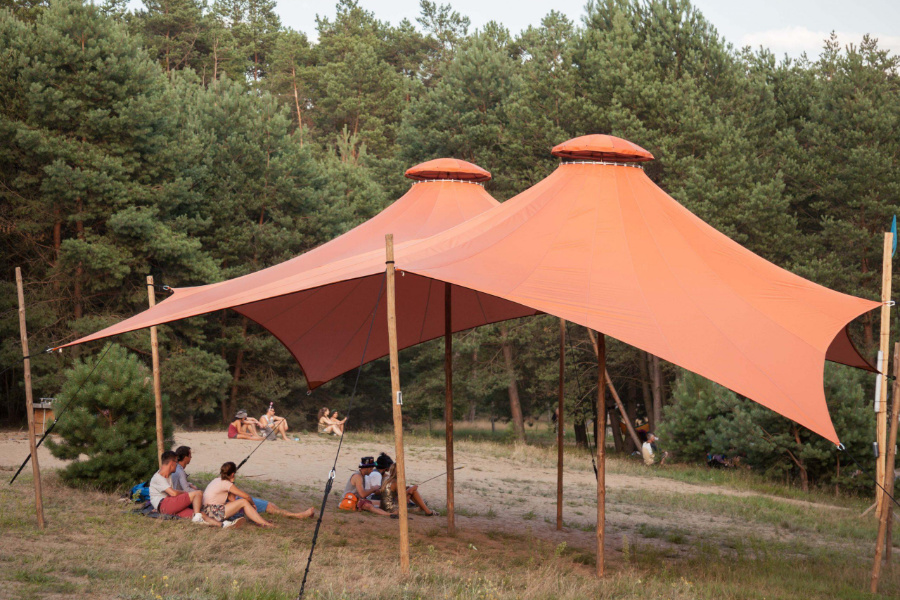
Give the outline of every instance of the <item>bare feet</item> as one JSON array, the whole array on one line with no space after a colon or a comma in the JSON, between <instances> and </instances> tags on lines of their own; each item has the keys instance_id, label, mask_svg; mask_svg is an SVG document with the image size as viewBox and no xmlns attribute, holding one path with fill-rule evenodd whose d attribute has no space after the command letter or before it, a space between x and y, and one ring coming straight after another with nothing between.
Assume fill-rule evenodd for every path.
<instances>
[{"instance_id":1,"label":"bare feet","mask_svg":"<svg viewBox=\"0 0 900 600\"><path fill-rule=\"evenodd\" d=\"M304 519L309 518L315 515L315 507L311 507L305 511L297 513L292 513L288 515L293 518L300 519Z\"/></svg>"}]
</instances>

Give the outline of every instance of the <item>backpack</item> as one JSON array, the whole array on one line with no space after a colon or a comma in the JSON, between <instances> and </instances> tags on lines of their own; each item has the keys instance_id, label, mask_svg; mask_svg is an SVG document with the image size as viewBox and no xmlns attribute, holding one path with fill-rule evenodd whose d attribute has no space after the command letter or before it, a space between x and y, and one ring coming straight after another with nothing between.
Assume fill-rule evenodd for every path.
<instances>
[{"instance_id":1,"label":"backpack","mask_svg":"<svg viewBox=\"0 0 900 600\"><path fill-rule=\"evenodd\" d=\"M356 495L352 492L348 492L343 498L340 503L338 508L342 510L352 511L356 510L358 499Z\"/></svg>"},{"instance_id":2,"label":"backpack","mask_svg":"<svg viewBox=\"0 0 900 600\"><path fill-rule=\"evenodd\" d=\"M131 500L137 503L149 501L149 481L137 484L131 488L130 493Z\"/></svg>"}]
</instances>

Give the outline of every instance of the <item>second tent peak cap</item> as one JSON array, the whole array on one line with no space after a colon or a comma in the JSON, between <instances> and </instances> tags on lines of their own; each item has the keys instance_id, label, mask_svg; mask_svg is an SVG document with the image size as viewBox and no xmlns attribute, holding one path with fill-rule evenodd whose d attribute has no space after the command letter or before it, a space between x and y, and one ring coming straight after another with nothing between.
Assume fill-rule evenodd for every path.
<instances>
[{"instance_id":1,"label":"second tent peak cap","mask_svg":"<svg viewBox=\"0 0 900 600\"><path fill-rule=\"evenodd\" d=\"M474 182L484 182L491 179L490 172L472 163L463 160L451 158L437 158L412 167L404 173L407 178L420 181L425 180L456 180Z\"/></svg>"},{"instance_id":2,"label":"second tent peak cap","mask_svg":"<svg viewBox=\"0 0 900 600\"><path fill-rule=\"evenodd\" d=\"M615 162L641 162L654 160L653 155L643 148L627 140L610 135L600 134L592 134L571 139L556 146L552 150L552 154L565 159L600 160Z\"/></svg>"}]
</instances>

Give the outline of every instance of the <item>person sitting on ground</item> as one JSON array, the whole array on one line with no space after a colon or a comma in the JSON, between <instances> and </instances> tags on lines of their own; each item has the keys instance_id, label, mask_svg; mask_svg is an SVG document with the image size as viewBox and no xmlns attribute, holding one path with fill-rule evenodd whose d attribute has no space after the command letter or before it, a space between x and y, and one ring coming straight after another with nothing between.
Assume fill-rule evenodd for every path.
<instances>
[{"instance_id":1,"label":"person sitting on ground","mask_svg":"<svg viewBox=\"0 0 900 600\"><path fill-rule=\"evenodd\" d=\"M171 477L173 488L177 491L192 491L200 489L188 481L184 469L192 461L192 452L190 447L182 446L175 451L179 466L176 471ZM309 518L315 514L315 509L312 507L304 511L298 512L290 512L281 508L270 502L259 498L251 497L250 500L259 513L268 513L292 518L301 519ZM229 492L228 502L237 499L237 496L231 492ZM243 513L239 511L237 516L243 516Z\"/></svg>"},{"instance_id":2,"label":"person sitting on ground","mask_svg":"<svg viewBox=\"0 0 900 600\"><path fill-rule=\"evenodd\" d=\"M641 451L643 460L646 466L652 466L656 461L656 448L655 446L658 439L653 433L648 433L646 441L642 445ZM663 465L668 457L668 452L664 452L659 464Z\"/></svg>"},{"instance_id":3,"label":"person sitting on ground","mask_svg":"<svg viewBox=\"0 0 900 600\"><path fill-rule=\"evenodd\" d=\"M236 412L234 421L229 425L228 432L228 438L233 439L242 439L260 441L265 439L257 434L255 427L260 425L256 419L250 418L245 410L241 409Z\"/></svg>"},{"instance_id":4,"label":"person sitting on ground","mask_svg":"<svg viewBox=\"0 0 900 600\"><path fill-rule=\"evenodd\" d=\"M398 487L396 469L396 464L392 464L387 475L382 482L381 493L381 508L394 514L399 514L399 504L397 488ZM435 516L437 513L428 508L424 500L418 491L418 486L407 486L406 491L406 501L414 503L419 508L423 511L426 516Z\"/></svg>"},{"instance_id":5,"label":"person sitting on ground","mask_svg":"<svg viewBox=\"0 0 900 600\"><path fill-rule=\"evenodd\" d=\"M267 412L259 420L261 435L271 440L277 439L277 434L280 434L283 440L288 441L286 434L288 427L286 419L275 416L274 404L270 403Z\"/></svg>"},{"instance_id":6,"label":"person sitting on ground","mask_svg":"<svg viewBox=\"0 0 900 600\"><path fill-rule=\"evenodd\" d=\"M202 495L202 509L204 514L218 522L222 522L234 516L240 511L253 522L263 527L275 527L272 523L262 518L251 500L249 495L238 488L234 484L237 469L235 462L225 462L220 469L220 476L216 478L207 486ZM237 499L229 502L229 492Z\"/></svg>"},{"instance_id":7,"label":"person sitting on ground","mask_svg":"<svg viewBox=\"0 0 900 600\"><path fill-rule=\"evenodd\" d=\"M365 477L364 488L376 488L379 490L366 497L370 500L380 503L381 497L381 486L383 478L388 470L395 462L386 453L382 452L375 461L375 468L370 474ZM375 505L380 506L380 504Z\"/></svg>"},{"instance_id":8,"label":"person sitting on ground","mask_svg":"<svg viewBox=\"0 0 900 600\"><path fill-rule=\"evenodd\" d=\"M368 488L364 487L365 483L365 478L373 472L376 466L375 462L373 457L363 457L360 462L358 471L354 472L349 479L345 487L339 507L344 510L366 511L388 517L390 513L383 510L374 505L372 501L366 498L371 494L380 490L376 487Z\"/></svg>"},{"instance_id":9,"label":"person sitting on ground","mask_svg":"<svg viewBox=\"0 0 900 600\"><path fill-rule=\"evenodd\" d=\"M177 464L176 469L171 476L172 486L176 491L190 492L199 490L200 489L188 481L185 469L190 463L192 459L192 452L190 447L184 446L180 446L175 451Z\"/></svg>"},{"instance_id":10,"label":"person sitting on ground","mask_svg":"<svg viewBox=\"0 0 900 600\"><path fill-rule=\"evenodd\" d=\"M150 501L153 507L161 513L190 519L196 523L206 523L213 526L225 526L217 521L208 517L201 512L202 493L198 491L185 492L173 490L171 476L177 468L176 453L172 451L164 451L160 460L161 467L153 476L150 481L149 488Z\"/></svg>"},{"instance_id":11,"label":"person sitting on ground","mask_svg":"<svg viewBox=\"0 0 900 600\"><path fill-rule=\"evenodd\" d=\"M327 407L323 407L319 412L318 417L319 429L319 433L336 435L342 435L344 430L344 424L347 419L339 420L337 410L333 413L329 414L329 410Z\"/></svg>"}]
</instances>

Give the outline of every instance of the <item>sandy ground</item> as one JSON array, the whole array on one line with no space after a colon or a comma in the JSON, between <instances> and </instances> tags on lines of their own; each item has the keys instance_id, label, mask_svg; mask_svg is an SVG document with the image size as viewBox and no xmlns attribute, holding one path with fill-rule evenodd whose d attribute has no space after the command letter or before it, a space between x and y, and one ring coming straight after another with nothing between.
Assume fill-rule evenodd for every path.
<instances>
[{"instance_id":1,"label":"sandy ground","mask_svg":"<svg viewBox=\"0 0 900 600\"><path fill-rule=\"evenodd\" d=\"M522 533L526 531L543 538L589 549L595 544L596 486L592 471L565 471L564 530L556 532L556 466L524 467L509 459L494 458L472 451L456 450L456 465L465 467L456 472L456 507L459 526ZM607 474L607 537L612 547L622 547L622 535L632 537L641 524L686 532L693 537L715 539L721 535L747 534L783 539L787 535L783 530L687 510L649 509L629 504L627 498L636 494L670 493L691 495L714 494L737 496L761 496L754 493L686 483L659 477ZM302 433L299 441L265 442L240 471L238 484L251 493L254 481L270 481L289 485L317 504L334 459L338 439ZM186 444L192 447L194 457L187 473L217 472L222 463L229 460L239 462L256 447L257 442L227 439L225 433L181 432L176 434L176 445ZM416 483L445 471L443 447L407 445L407 480ZM347 436L337 466L335 493L339 493L362 456L376 456L383 451L394 457L394 448L387 444L360 443ZM23 433L0 433L0 466L17 468L28 453L27 436ZM423 485L420 492L434 508L445 508L446 481L442 477ZM54 459L44 447L38 452L41 469L60 468L65 462ZM776 501L809 506L809 510L835 510L830 506L768 496ZM444 518L432 519L413 515L417 521L444 522ZM201 489L206 481L194 481Z\"/></svg>"}]
</instances>

